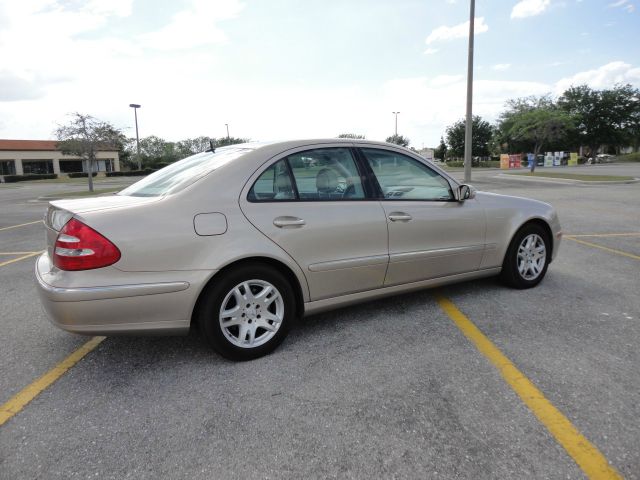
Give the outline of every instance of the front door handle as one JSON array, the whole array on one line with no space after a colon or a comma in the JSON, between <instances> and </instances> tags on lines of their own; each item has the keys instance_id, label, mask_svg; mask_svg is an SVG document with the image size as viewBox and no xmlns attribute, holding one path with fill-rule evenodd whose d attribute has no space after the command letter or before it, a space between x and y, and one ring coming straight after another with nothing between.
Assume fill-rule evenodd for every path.
<instances>
[{"instance_id":1,"label":"front door handle","mask_svg":"<svg viewBox=\"0 0 640 480\"><path fill-rule=\"evenodd\" d=\"M389 220L393 222L399 221L403 222L407 222L411 220L412 220L412 216L404 212L393 212L388 215Z\"/></svg>"},{"instance_id":2,"label":"front door handle","mask_svg":"<svg viewBox=\"0 0 640 480\"><path fill-rule=\"evenodd\" d=\"M298 228L303 226L307 223L302 219L297 217L287 216L282 216L274 219L273 223L276 227L281 228Z\"/></svg>"}]
</instances>

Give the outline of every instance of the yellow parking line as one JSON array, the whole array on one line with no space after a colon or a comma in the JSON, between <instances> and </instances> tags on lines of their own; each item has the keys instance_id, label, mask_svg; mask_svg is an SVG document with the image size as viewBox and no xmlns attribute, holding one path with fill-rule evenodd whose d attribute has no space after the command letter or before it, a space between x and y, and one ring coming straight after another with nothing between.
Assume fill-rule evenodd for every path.
<instances>
[{"instance_id":1,"label":"yellow parking line","mask_svg":"<svg viewBox=\"0 0 640 480\"><path fill-rule=\"evenodd\" d=\"M12 398L0 407L0 426L7 422L11 418L19 412L38 395L56 381L87 354L97 347L106 337L94 337L77 349L70 355L48 372L22 390Z\"/></svg>"},{"instance_id":2,"label":"yellow parking line","mask_svg":"<svg viewBox=\"0 0 640 480\"><path fill-rule=\"evenodd\" d=\"M451 301L438 295L437 301L440 306L460 330L498 370L503 378L572 458L589 479L622 479L621 475L611 466L601 452L582 435L577 429L544 395L459 309Z\"/></svg>"},{"instance_id":3,"label":"yellow parking line","mask_svg":"<svg viewBox=\"0 0 640 480\"><path fill-rule=\"evenodd\" d=\"M564 236L563 238L582 244L589 246L620 255L635 259L640 261L640 256L619 250L607 247L593 243L582 240L577 239L570 236Z\"/></svg>"},{"instance_id":4,"label":"yellow parking line","mask_svg":"<svg viewBox=\"0 0 640 480\"><path fill-rule=\"evenodd\" d=\"M568 237L613 237L636 236L640 236L640 232L634 232L632 233L618 233L596 234L564 234Z\"/></svg>"},{"instance_id":5,"label":"yellow parking line","mask_svg":"<svg viewBox=\"0 0 640 480\"><path fill-rule=\"evenodd\" d=\"M12 226L4 227L0 228L0 231L12 229L25 226L36 224L42 222L42 220L37 220L39 221L35 221Z\"/></svg>"},{"instance_id":6,"label":"yellow parking line","mask_svg":"<svg viewBox=\"0 0 640 480\"><path fill-rule=\"evenodd\" d=\"M41 252L0 252L0 255L19 255L36 254Z\"/></svg>"},{"instance_id":7,"label":"yellow parking line","mask_svg":"<svg viewBox=\"0 0 640 480\"><path fill-rule=\"evenodd\" d=\"M23 260L38 255L44 251L40 251L38 252L30 253L20 257L0 263L0 267L1 267Z\"/></svg>"}]
</instances>

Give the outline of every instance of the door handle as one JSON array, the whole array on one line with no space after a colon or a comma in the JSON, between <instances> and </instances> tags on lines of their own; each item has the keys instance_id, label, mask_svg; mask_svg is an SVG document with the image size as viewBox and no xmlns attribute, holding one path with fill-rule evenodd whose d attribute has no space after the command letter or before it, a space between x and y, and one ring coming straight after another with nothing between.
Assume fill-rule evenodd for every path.
<instances>
[{"instance_id":1,"label":"door handle","mask_svg":"<svg viewBox=\"0 0 640 480\"><path fill-rule=\"evenodd\" d=\"M276 227L281 228L298 228L303 226L307 223L302 219L297 217L287 216L281 216L283 217L278 217L274 219L273 223Z\"/></svg>"},{"instance_id":2,"label":"door handle","mask_svg":"<svg viewBox=\"0 0 640 480\"><path fill-rule=\"evenodd\" d=\"M403 222L407 222L411 220L412 220L412 216L406 213L402 212L393 212L388 215L389 220L393 222L399 221Z\"/></svg>"}]
</instances>

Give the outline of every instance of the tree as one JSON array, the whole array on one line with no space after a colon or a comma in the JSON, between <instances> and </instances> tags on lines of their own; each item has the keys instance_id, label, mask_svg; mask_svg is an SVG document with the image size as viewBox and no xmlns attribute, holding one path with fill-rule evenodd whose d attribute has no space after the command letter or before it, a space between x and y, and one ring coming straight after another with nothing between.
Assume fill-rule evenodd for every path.
<instances>
[{"instance_id":1,"label":"tree","mask_svg":"<svg viewBox=\"0 0 640 480\"><path fill-rule=\"evenodd\" d=\"M507 143L509 151L520 150L525 150L538 155L544 146L567 144L574 128L574 118L568 113L558 108L549 96L529 97L511 100L506 103L507 110L501 114L498 126L498 135L503 143Z\"/></svg>"},{"instance_id":2,"label":"tree","mask_svg":"<svg viewBox=\"0 0 640 480\"><path fill-rule=\"evenodd\" d=\"M56 148L64 154L76 156L87 162L88 181L89 191L93 192L93 172L97 151L106 149L123 150L126 142L126 138L121 131L109 123L101 121L89 115L77 113L71 114L72 119L68 124L59 126L54 133L58 141Z\"/></svg>"},{"instance_id":3,"label":"tree","mask_svg":"<svg viewBox=\"0 0 640 480\"><path fill-rule=\"evenodd\" d=\"M628 85L616 85L613 89L595 90L586 85L572 87L565 91L558 101L559 107L576 118L578 137L581 144L589 147L590 153L593 157L601 145L606 144L613 147L617 150L621 147L634 143L634 138L640 130L640 90Z\"/></svg>"},{"instance_id":4,"label":"tree","mask_svg":"<svg viewBox=\"0 0 640 480\"><path fill-rule=\"evenodd\" d=\"M478 116L473 116L472 121L472 156L479 156L484 157L489 156L489 145L491 141L493 133L493 128L490 123L482 119ZM463 119L446 128L446 141L449 147L450 156L459 157L464 157L466 119Z\"/></svg>"},{"instance_id":5,"label":"tree","mask_svg":"<svg viewBox=\"0 0 640 480\"><path fill-rule=\"evenodd\" d=\"M444 161L447 153L447 146L444 141L443 137L441 137L439 146L435 149L434 154L435 158L442 159L440 160Z\"/></svg>"},{"instance_id":6,"label":"tree","mask_svg":"<svg viewBox=\"0 0 640 480\"><path fill-rule=\"evenodd\" d=\"M407 138L401 135L394 134L394 135L387 137L385 141L388 143L399 145L404 147L408 147L410 140Z\"/></svg>"},{"instance_id":7,"label":"tree","mask_svg":"<svg viewBox=\"0 0 640 480\"><path fill-rule=\"evenodd\" d=\"M360 139L365 139L365 137L364 135L349 133L341 133L343 134L339 134L337 138Z\"/></svg>"},{"instance_id":8,"label":"tree","mask_svg":"<svg viewBox=\"0 0 640 480\"><path fill-rule=\"evenodd\" d=\"M245 143L249 141L249 139L237 137L223 137L216 139L212 139L214 142L214 147L219 147L237 144Z\"/></svg>"}]
</instances>

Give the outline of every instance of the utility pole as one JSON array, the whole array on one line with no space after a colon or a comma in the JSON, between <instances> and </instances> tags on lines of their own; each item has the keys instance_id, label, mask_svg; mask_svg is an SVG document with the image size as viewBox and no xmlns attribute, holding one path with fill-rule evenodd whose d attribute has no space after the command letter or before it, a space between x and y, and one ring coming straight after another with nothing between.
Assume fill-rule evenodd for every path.
<instances>
[{"instance_id":1,"label":"utility pole","mask_svg":"<svg viewBox=\"0 0 640 480\"><path fill-rule=\"evenodd\" d=\"M227 124L225 124L227 133L227 140L230 140L229 129L229 125Z\"/></svg>"},{"instance_id":2,"label":"utility pole","mask_svg":"<svg viewBox=\"0 0 640 480\"><path fill-rule=\"evenodd\" d=\"M138 128L137 113L137 109L141 107L141 105L137 104L130 104L129 106L134 109L135 122L136 132L137 157L138 169L138 170L142 170L141 162L140 149L139 141Z\"/></svg>"},{"instance_id":3,"label":"utility pole","mask_svg":"<svg viewBox=\"0 0 640 480\"><path fill-rule=\"evenodd\" d=\"M398 114L402 112L397 111L399 112L392 112L395 116L395 135L397 138L398 132L397 124L398 120Z\"/></svg>"},{"instance_id":4,"label":"utility pole","mask_svg":"<svg viewBox=\"0 0 640 480\"><path fill-rule=\"evenodd\" d=\"M474 40L475 0L470 0L469 42L468 51L467 93L466 117L465 136L464 163L464 182L467 183L471 181L472 146L472 106L473 84L473 64Z\"/></svg>"}]
</instances>

